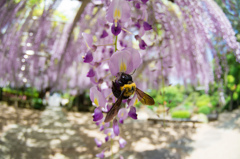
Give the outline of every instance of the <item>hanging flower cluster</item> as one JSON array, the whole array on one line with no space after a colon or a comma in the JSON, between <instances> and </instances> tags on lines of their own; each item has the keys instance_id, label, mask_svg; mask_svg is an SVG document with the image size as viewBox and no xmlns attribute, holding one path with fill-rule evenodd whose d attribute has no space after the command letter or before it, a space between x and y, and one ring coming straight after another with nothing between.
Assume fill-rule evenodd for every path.
<instances>
[{"instance_id":1,"label":"hanging flower cluster","mask_svg":"<svg viewBox=\"0 0 240 159\"><path fill-rule=\"evenodd\" d=\"M127 142L121 135L119 127L129 117L133 119L137 119L137 115L135 106L138 101L136 94L128 99L122 101L125 106L119 109L116 115L112 121L105 122L106 114L117 100L112 91L112 81L120 76L121 73L132 74L142 63L142 59L139 51L134 48L130 45L132 40L125 40L125 37L134 37L139 43L139 48L145 51L147 45L141 37L143 36L145 32L152 29L151 25L147 22L146 15L146 5L147 1L131 2L123 0L114 0L107 6L106 19L98 19L99 26L101 26L103 31L99 35L95 44L94 41L94 36L85 32L81 34L87 47L86 52L83 57L83 62L88 63L91 67L86 75L94 85L90 90L90 98L94 106L96 107L93 114L93 120L98 125L100 130L106 135L105 142L115 139L118 140L120 148L124 148ZM141 35L134 35L128 31L128 28L135 27L136 25ZM131 5L135 6L136 10L141 16L134 15L131 11ZM99 154L95 155L100 158L104 158L106 150L106 147ZM96 144L100 149L103 142L99 139L95 139ZM108 54L105 50L109 50Z\"/></svg>"}]
</instances>

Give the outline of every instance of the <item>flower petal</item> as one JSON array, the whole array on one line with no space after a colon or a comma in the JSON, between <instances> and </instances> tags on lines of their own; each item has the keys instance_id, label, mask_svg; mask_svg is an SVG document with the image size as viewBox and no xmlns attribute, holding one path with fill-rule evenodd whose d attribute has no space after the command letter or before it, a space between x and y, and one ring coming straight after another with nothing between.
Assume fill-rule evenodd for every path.
<instances>
[{"instance_id":1,"label":"flower petal","mask_svg":"<svg viewBox=\"0 0 240 159\"><path fill-rule=\"evenodd\" d=\"M119 121L122 125L123 123L123 122L128 116L128 114L126 108L121 108L118 112Z\"/></svg>"},{"instance_id":2,"label":"flower petal","mask_svg":"<svg viewBox=\"0 0 240 159\"><path fill-rule=\"evenodd\" d=\"M152 28L152 27L149 23L145 22L144 21L143 26L145 31L153 29Z\"/></svg>"},{"instance_id":3,"label":"flower petal","mask_svg":"<svg viewBox=\"0 0 240 159\"><path fill-rule=\"evenodd\" d=\"M105 133L107 136L108 137L114 138L115 136L114 131L113 133L113 128L108 128L104 131L104 135Z\"/></svg>"},{"instance_id":4,"label":"flower petal","mask_svg":"<svg viewBox=\"0 0 240 159\"><path fill-rule=\"evenodd\" d=\"M128 103L128 107L135 106L138 102L137 94L135 93L132 99L130 99L130 101Z\"/></svg>"},{"instance_id":5,"label":"flower petal","mask_svg":"<svg viewBox=\"0 0 240 159\"><path fill-rule=\"evenodd\" d=\"M129 114L128 112L128 116L134 119L137 119L136 108L132 106L130 109Z\"/></svg>"},{"instance_id":6,"label":"flower petal","mask_svg":"<svg viewBox=\"0 0 240 159\"><path fill-rule=\"evenodd\" d=\"M147 46L147 45L144 40L141 40L139 43L139 48L143 50L145 50Z\"/></svg>"},{"instance_id":7,"label":"flower petal","mask_svg":"<svg viewBox=\"0 0 240 159\"><path fill-rule=\"evenodd\" d=\"M126 22L130 17L130 8L128 2L127 2L124 0L113 0L109 6L107 10L106 19L111 23L113 23L115 19L120 20L123 22Z\"/></svg>"},{"instance_id":8,"label":"flower petal","mask_svg":"<svg viewBox=\"0 0 240 159\"><path fill-rule=\"evenodd\" d=\"M101 34L100 38L104 38L108 36L108 32L107 34L106 30L103 30L102 34Z\"/></svg>"},{"instance_id":9,"label":"flower petal","mask_svg":"<svg viewBox=\"0 0 240 159\"><path fill-rule=\"evenodd\" d=\"M95 73L93 69L91 68L87 74L87 77L94 77L95 75Z\"/></svg>"},{"instance_id":10,"label":"flower petal","mask_svg":"<svg viewBox=\"0 0 240 159\"><path fill-rule=\"evenodd\" d=\"M96 86L95 86L91 88L90 91L90 98L92 102L93 103L97 106L100 106L105 107L106 101L106 99L105 99L103 94L98 90Z\"/></svg>"},{"instance_id":11,"label":"flower petal","mask_svg":"<svg viewBox=\"0 0 240 159\"><path fill-rule=\"evenodd\" d=\"M103 142L99 141L96 137L95 140L95 144L96 142L97 147L101 147L102 143Z\"/></svg>"},{"instance_id":12,"label":"flower petal","mask_svg":"<svg viewBox=\"0 0 240 159\"><path fill-rule=\"evenodd\" d=\"M95 108L93 117L93 121L98 121L102 119L103 117L102 111L101 108L97 107L98 108Z\"/></svg>"},{"instance_id":13,"label":"flower petal","mask_svg":"<svg viewBox=\"0 0 240 159\"><path fill-rule=\"evenodd\" d=\"M141 0L142 2L143 3L145 4L149 1L147 0Z\"/></svg>"},{"instance_id":14,"label":"flower petal","mask_svg":"<svg viewBox=\"0 0 240 159\"><path fill-rule=\"evenodd\" d=\"M142 59L139 52L135 49L131 48L125 48L127 49L123 49L129 51L131 53L132 61L132 66L133 68L132 69L134 70L138 68L141 64L142 63Z\"/></svg>"},{"instance_id":15,"label":"flower petal","mask_svg":"<svg viewBox=\"0 0 240 159\"><path fill-rule=\"evenodd\" d=\"M127 143L126 140L125 140L122 138L120 138L119 141L120 148L124 148Z\"/></svg>"},{"instance_id":16,"label":"flower petal","mask_svg":"<svg viewBox=\"0 0 240 159\"><path fill-rule=\"evenodd\" d=\"M103 150L101 153L96 154L96 157L103 159L105 157L104 152Z\"/></svg>"},{"instance_id":17,"label":"flower petal","mask_svg":"<svg viewBox=\"0 0 240 159\"><path fill-rule=\"evenodd\" d=\"M118 51L113 54L110 59L108 63L109 64L110 72L113 74L111 75L118 76L116 75L120 72L131 73L133 70L132 64L131 60L132 60L131 54L127 51L123 51L125 50L121 51Z\"/></svg>"},{"instance_id":18,"label":"flower petal","mask_svg":"<svg viewBox=\"0 0 240 159\"><path fill-rule=\"evenodd\" d=\"M120 34L121 32L121 25L118 23L116 27L115 24L112 24L111 28L111 32L116 36Z\"/></svg>"},{"instance_id":19,"label":"flower petal","mask_svg":"<svg viewBox=\"0 0 240 159\"><path fill-rule=\"evenodd\" d=\"M115 135L118 136L120 132L119 129L118 123L117 119L114 119L113 122L113 130Z\"/></svg>"},{"instance_id":20,"label":"flower petal","mask_svg":"<svg viewBox=\"0 0 240 159\"><path fill-rule=\"evenodd\" d=\"M84 61L83 62L85 63L89 63L93 61L93 56L91 51L90 49L84 57L83 56Z\"/></svg>"},{"instance_id":21,"label":"flower petal","mask_svg":"<svg viewBox=\"0 0 240 159\"><path fill-rule=\"evenodd\" d=\"M91 34L83 33L82 34L82 35L86 44L88 48L91 48L93 43L93 39Z\"/></svg>"},{"instance_id":22,"label":"flower petal","mask_svg":"<svg viewBox=\"0 0 240 159\"><path fill-rule=\"evenodd\" d=\"M139 9L141 8L140 3L136 3L135 6L138 10Z\"/></svg>"}]
</instances>

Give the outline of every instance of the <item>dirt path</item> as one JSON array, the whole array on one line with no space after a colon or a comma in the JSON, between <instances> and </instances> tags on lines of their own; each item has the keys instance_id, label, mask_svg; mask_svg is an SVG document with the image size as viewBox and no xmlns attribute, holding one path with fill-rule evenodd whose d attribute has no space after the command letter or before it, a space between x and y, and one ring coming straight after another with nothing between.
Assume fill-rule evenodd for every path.
<instances>
[{"instance_id":1,"label":"dirt path","mask_svg":"<svg viewBox=\"0 0 240 159\"><path fill-rule=\"evenodd\" d=\"M221 114L219 122L212 123L207 125L197 126L197 129L191 127L193 125L169 125L164 129L161 124L152 124L143 119L147 118L146 110L139 110L139 118L143 120L126 120L124 124L120 127L122 137L126 139L128 143L125 148L119 150L118 142L115 140L113 147L114 158L118 159L121 154L126 159L203 159L214 158L221 159L221 157L229 159L239 159L239 155L240 131L240 111L236 111L232 113L225 113ZM110 147L109 143L104 143L100 149L95 146L94 137L104 141L105 136L92 121L91 113L64 112L60 107L54 106L50 106L37 117L39 118L34 118L35 123L23 125L24 122L10 124L0 136L0 159L48 159L91 159L102 150ZM110 152L106 152L106 158L110 158ZM14 113L8 113L9 116L14 118ZM24 109L19 112L24 112ZM21 116L17 118L23 118Z\"/></svg>"},{"instance_id":2,"label":"dirt path","mask_svg":"<svg viewBox=\"0 0 240 159\"><path fill-rule=\"evenodd\" d=\"M234 112L230 113L225 113L221 114L219 121L208 125L204 125L196 131L198 132L191 137L195 141L190 144L190 145L193 149L192 153L189 154L191 155L186 158L187 159L214 159L212 158L221 159L240 159L240 110L235 110Z\"/></svg>"},{"instance_id":3,"label":"dirt path","mask_svg":"<svg viewBox=\"0 0 240 159\"><path fill-rule=\"evenodd\" d=\"M0 139L0 158L3 159L35 159L58 158L58 159L65 158L73 158L79 156L81 151L86 149L86 144L87 143L83 142L84 135L80 136L77 132L78 130L67 120L66 116L63 112L61 107L53 106L48 106L41 115L40 119L38 124L29 126L30 125L15 124L11 124L9 129L3 133ZM94 156L88 153L81 154L82 158L91 158ZM70 152L74 150L75 152L72 156Z\"/></svg>"}]
</instances>

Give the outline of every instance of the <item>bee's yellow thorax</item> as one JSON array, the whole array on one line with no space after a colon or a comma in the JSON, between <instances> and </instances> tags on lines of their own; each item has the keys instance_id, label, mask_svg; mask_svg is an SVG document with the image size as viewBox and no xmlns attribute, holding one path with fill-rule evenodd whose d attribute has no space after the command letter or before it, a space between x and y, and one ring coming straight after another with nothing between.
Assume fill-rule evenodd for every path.
<instances>
[{"instance_id":1,"label":"bee's yellow thorax","mask_svg":"<svg viewBox=\"0 0 240 159\"><path fill-rule=\"evenodd\" d=\"M125 84L124 86L120 87L120 89L122 92L125 87L125 89L124 96L127 97L128 97L134 94L136 90L136 84L134 83L130 83L132 84Z\"/></svg>"}]
</instances>

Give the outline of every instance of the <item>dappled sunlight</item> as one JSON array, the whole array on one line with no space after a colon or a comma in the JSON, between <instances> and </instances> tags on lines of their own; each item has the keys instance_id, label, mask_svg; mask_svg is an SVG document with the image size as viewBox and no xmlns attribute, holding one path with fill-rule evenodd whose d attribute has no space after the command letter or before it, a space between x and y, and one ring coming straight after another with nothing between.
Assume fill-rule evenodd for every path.
<instances>
[{"instance_id":1,"label":"dappled sunlight","mask_svg":"<svg viewBox=\"0 0 240 159\"><path fill-rule=\"evenodd\" d=\"M41 112L37 124L30 125L16 124L9 124L6 129L3 130L1 137L0 153L7 157L15 158L18 156L25 156L22 158L39 158L39 157L56 159L63 158L93 158L99 151L94 141L94 138L102 139L102 143L106 135L102 132L100 132L98 127L92 121L92 117L91 113L86 113L68 112L63 111L61 107L47 107L45 111ZM112 146L112 152L116 154L116 157L123 156L129 158L145 159L162 157L168 159L188 158L189 156L202 154L201 147L209 146L209 140L214 144L221 138L221 142L229 143L230 142L238 142L239 133L229 131L229 127L223 128L222 125L231 123L234 129L239 130L240 118L239 119L240 114L239 110L235 110L233 115L228 115L228 113L224 113L219 117L220 121L209 123L214 127L210 128L204 124L198 125L194 129L191 124L165 123L165 129L161 123L155 124L149 121L143 120L133 120L129 119L125 120L125 123L120 125L121 134L120 135L128 141L124 148L119 148L119 143L115 140ZM110 143L103 143L101 149L109 150L111 146ZM139 117L148 115L141 109ZM111 151L106 151L104 156L108 157L111 156ZM26 110L22 109L22 111L29 115L32 110ZM9 111L13 111L12 107L2 106L6 109L10 107ZM225 135L231 136L231 139L226 137ZM225 117L225 121L221 119ZM237 144L233 149L236 148Z\"/></svg>"},{"instance_id":2,"label":"dappled sunlight","mask_svg":"<svg viewBox=\"0 0 240 159\"><path fill-rule=\"evenodd\" d=\"M0 120L0 135L2 131L5 131L11 128L12 128L13 125L11 124L29 125L34 125L38 124L40 115L41 115L41 111L36 110L32 110L26 109L16 108L13 106L7 106L7 104L5 103L1 103L0 106L0 115L1 113Z\"/></svg>"}]
</instances>

